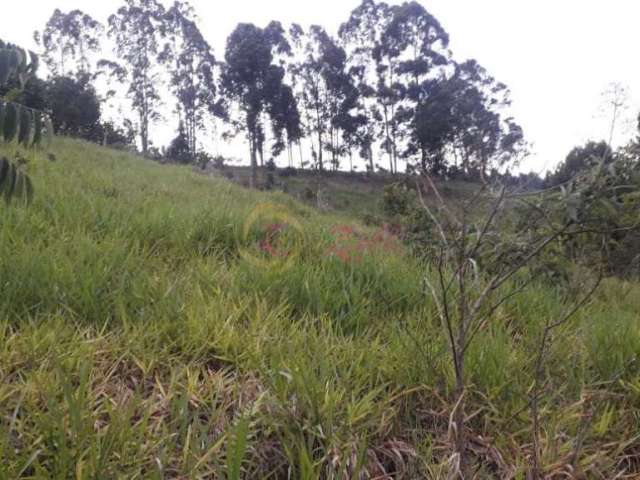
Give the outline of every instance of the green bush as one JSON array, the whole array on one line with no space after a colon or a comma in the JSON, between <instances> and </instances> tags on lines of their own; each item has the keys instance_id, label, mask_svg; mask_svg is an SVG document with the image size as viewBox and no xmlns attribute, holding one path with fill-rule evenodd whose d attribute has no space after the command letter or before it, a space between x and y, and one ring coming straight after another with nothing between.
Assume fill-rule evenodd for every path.
<instances>
[{"instance_id":1,"label":"green bush","mask_svg":"<svg viewBox=\"0 0 640 480\"><path fill-rule=\"evenodd\" d=\"M415 192L409 189L405 186L399 183L394 183L389 185L385 186L383 193L383 211L390 217L400 217L408 215L417 207L417 198Z\"/></svg>"}]
</instances>

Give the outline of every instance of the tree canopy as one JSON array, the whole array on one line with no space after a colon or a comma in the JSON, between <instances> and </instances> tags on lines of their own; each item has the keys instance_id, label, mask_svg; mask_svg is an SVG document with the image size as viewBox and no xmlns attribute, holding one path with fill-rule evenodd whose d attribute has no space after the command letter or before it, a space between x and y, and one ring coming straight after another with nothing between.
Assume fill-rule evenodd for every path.
<instances>
[{"instance_id":1,"label":"tree canopy","mask_svg":"<svg viewBox=\"0 0 640 480\"><path fill-rule=\"evenodd\" d=\"M525 147L523 130L509 114L509 90L474 60L458 61L449 47L450 36L440 21L419 2L411 1L393 5L383 1L363 0L351 13L334 37L321 24L303 28L274 21L263 27L247 23L238 24L228 38L222 61L217 59L201 28L195 10L187 1L177 0L166 8L157 0L123 0L123 5L109 17L107 29L85 12L55 10L42 31L36 34L52 77L49 89L73 86L69 76L82 84L87 118L94 118L98 110L114 111L106 105L117 97L120 112L125 95L136 118L123 113L110 124L135 128L143 154L149 151L152 127L161 118L172 114L184 137L191 158L195 159L205 133L217 133L217 118L224 122L223 139L245 133L255 183L257 167L286 153L289 165L311 166L318 170L344 168L344 160L349 159L349 169L354 170L354 156L364 161L369 172L378 168L394 174L402 170L484 176L514 163ZM105 33L114 47L112 56L101 49ZM92 90L100 104L87 100Z\"/></svg>"}]
</instances>

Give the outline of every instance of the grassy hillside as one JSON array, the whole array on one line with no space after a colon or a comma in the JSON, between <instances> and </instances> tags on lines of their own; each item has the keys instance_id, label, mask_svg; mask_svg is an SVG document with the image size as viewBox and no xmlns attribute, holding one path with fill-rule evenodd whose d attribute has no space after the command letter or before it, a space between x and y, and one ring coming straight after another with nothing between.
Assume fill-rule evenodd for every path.
<instances>
[{"instance_id":1,"label":"grassy hillside","mask_svg":"<svg viewBox=\"0 0 640 480\"><path fill-rule=\"evenodd\" d=\"M362 172L349 173L328 171L320 175L316 172L308 170L297 170L294 175L286 175L287 169L278 169L272 172L265 168L258 168L258 183L263 186L269 183L268 176L271 175L273 182L273 189L286 192L300 202L317 208L319 203L324 211L335 212L357 219L383 217L382 196L386 186L403 181L405 177L401 175L394 176L382 173L367 175ZM453 201L468 197L477 184L463 181L452 181L444 182L436 180L441 193L445 199ZM250 169L246 167L226 166L222 170L210 169L207 173L227 178L235 183L245 186L249 186ZM318 202L318 191L320 195L320 202Z\"/></svg>"},{"instance_id":2,"label":"grassy hillside","mask_svg":"<svg viewBox=\"0 0 640 480\"><path fill-rule=\"evenodd\" d=\"M162 166L131 155L61 138L55 144L56 163L38 157L31 167L37 192L32 206L0 208L0 478L186 478L447 478L451 451L448 434L452 377L444 336L421 284L427 268L408 256L398 242L354 224L345 216L321 214L283 194L255 193L225 180L208 178L184 168ZM582 471L590 478L614 478L620 471L632 478L639 471L640 343L640 286L608 279L593 301L557 334L547 361L545 396L541 400L543 461L548 472ZM563 311L562 292L541 284L501 306L491 327L483 330L469 353L470 389L468 411L472 446L480 465L477 478L523 478L531 449L529 398L536 341L544 320ZM252 248L259 233L245 227L257 205L275 203L299 229L293 263L265 263Z\"/></svg>"}]
</instances>

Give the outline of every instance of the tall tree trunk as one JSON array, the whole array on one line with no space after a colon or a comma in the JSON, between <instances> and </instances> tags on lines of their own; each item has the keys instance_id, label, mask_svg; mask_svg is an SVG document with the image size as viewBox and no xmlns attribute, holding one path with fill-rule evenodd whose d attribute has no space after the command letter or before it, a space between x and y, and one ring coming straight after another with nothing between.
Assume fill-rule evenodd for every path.
<instances>
[{"instance_id":1,"label":"tall tree trunk","mask_svg":"<svg viewBox=\"0 0 640 480\"><path fill-rule=\"evenodd\" d=\"M143 155L146 155L148 151L148 120L143 112L141 112L141 116L140 135Z\"/></svg>"},{"instance_id":2,"label":"tall tree trunk","mask_svg":"<svg viewBox=\"0 0 640 480\"><path fill-rule=\"evenodd\" d=\"M390 172L393 173L393 163L392 144L390 132L390 129L387 106L385 105L383 109L384 115L385 132L386 140L386 146L387 152L389 156L389 160Z\"/></svg>"},{"instance_id":3,"label":"tall tree trunk","mask_svg":"<svg viewBox=\"0 0 640 480\"><path fill-rule=\"evenodd\" d=\"M195 116L195 112L190 110L189 117L189 127L190 147L191 154L194 158L197 153L197 142L196 135Z\"/></svg>"},{"instance_id":4,"label":"tall tree trunk","mask_svg":"<svg viewBox=\"0 0 640 480\"><path fill-rule=\"evenodd\" d=\"M482 184L486 184L487 182L486 176L487 172L488 164L488 159L486 154L484 148L480 147L479 169L479 173Z\"/></svg>"},{"instance_id":5,"label":"tall tree trunk","mask_svg":"<svg viewBox=\"0 0 640 480\"><path fill-rule=\"evenodd\" d=\"M257 183L257 164L256 151L255 132L252 132L248 127L248 132L250 151L250 165L251 163L250 171L250 188L255 190Z\"/></svg>"},{"instance_id":6,"label":"tall tree trunk","mask_svg":"<svg viewBox=\"0 0 640 480\"><path fill-rule=\"evenodd\" d=\"M318 147L318 167L319 171L323 171L324 168L323 163L323 157L322 134L322 126L320 118L320 114L318 106L316 106L316 117L317 125Z\"/></svg>"},{"instance_id":7,"label":"tall tree trunk","mask_svg":"<svg viewBox=\"0 0 640 480\"><path fill-rule=\"evenodd\" d=\"M143 71L142 78L141 92L142 96L140 108L141 122L141 139L143 154L147 156L148 150L148 139L149 117L149 106L147 94L148 78L147 71Z\"/></svg>"},{"instance_id":8,"label":"tall tree trunk","mask_svg":"<svg viewBox=\"0 0 640 480\"><path fill-rule=\"evenodd\" d=\"M266 130L264 127L264 123L262 113L259 117L260 133L258 144L258 150L260 161L260 167L264 169L264 146L267 140L266 135Z\"/></svg>"},{"instance_id":9,"label":"tall tree trunk","mask_svg":"<svg viewBox=\"0 0 640 480\"><path fill-rule=\"evenodd\" d=\"M391 154L392 162L392 170L391 172L394 176L397 172L397 150L396 137L397 139L396 131L396 127L395 123L391 127L391 148L392 156ZM391 121L395 122L395 105L393 103L391 106Z\"/></svg>"},{"instance_id":10,"label":"tall tree trunk","mask_svg":"<svg viewBox=\"0 0 640 480\"><path fill-rule=\"evenodd\" d=\"M323 161L323 157L322 138L322 134L320 130L318 132L318 167L319 171L323 171L324 170Z\"/></svg>"},{"instance_id":11,"label":"tall tree trunk","mask_svg":"<svg viewBox=\"0 0 640 480\"><path fill-rule=\"evenodd\" d=\"M298 140L298 144L300 157L300 167L303 171L304 167L304 163L303 150L301 140Z\"/></svg>"},{"instance_id":12,"label":"tall tree trunk","mask_svg":"<svg viewBox=\"0 0 640 480\"><path fill-rule=\"evenodd\" d=\"M398 157L397 153L397 149L394 142L393 149L394 149L393 156L394 161L393 162L393 174L396 175L398 171L398 167L397 163Z\"/></svg>"},{"instance_id":13,"label":"tall tree trunk","mask_svg":"<svg viewBox=\"0 0 640 480\"><path fill-rule=\"evenodd\" d=\"M338 150L339 146L337 134L333 128L331 133L332 137L332 162L333 170L336 171L338 170Z\"/></svg>"}]
</instances>

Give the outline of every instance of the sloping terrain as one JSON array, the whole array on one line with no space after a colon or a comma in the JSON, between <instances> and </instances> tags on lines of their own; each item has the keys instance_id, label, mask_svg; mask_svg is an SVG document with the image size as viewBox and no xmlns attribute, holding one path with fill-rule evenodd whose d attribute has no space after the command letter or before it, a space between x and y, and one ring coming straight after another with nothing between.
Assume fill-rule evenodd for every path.
<instances>
[{"instance_id":1,"label":"sloping terrain","mask_svg":"<svg viewBox=\"0 0 640 480\"><path fill-rule=\"evenodd\" d=\"M258 184L264 187L269 185L272 190L285 192L302 203L331 212L336 212L360 220L367 219L376 220L384 216L382 199L385 188L390 185L406 182L408 186L415 187L415 180L403 174L393 175L382 173L370 175L360 172L326 171L321 174L310 170L277 169L272 171L266 168L258 168ZM461 181L446 181L435 179L444 200L455 202L472 194L477 185L471 182ZM205 173L218 177L223 177L248 188L250 172L249 167L226 166L221 169L208 169Z\"/></svg>"},{"instance_id":2,"label":"sloping terrain","mask_svg":"<svg viewBox=\"0 0 640 480\"><path fill-rule=\"evenodd\" d=\"M446 478L451 452L448 433L452 376L445 339L421 280L429 269L410 257L396 239L355 224L345 216L322 214L282 193L255 193L225 180L201 176L186 168L162 166L129 154L58 138L53 147L57 162L38 155L30 165L36 191L32 206L0 207L0 478L436 478ZM544 396L541 400L543 461L548 472L588 469L589 478L612 478L621 471L631 477L639 471L638 410L640 403L640 286L608 279L591 304L555 336L547 362ZM534 353L543 319L563 312L562 292L540 284L503 305L469 351L468 423L481 478L523 478L531 448L529 408ZM294 239L282 251L269 242L286 223Z\"/></svg>"}]
</instances>

